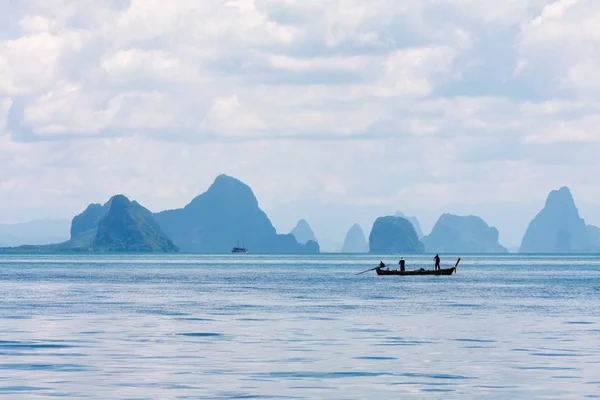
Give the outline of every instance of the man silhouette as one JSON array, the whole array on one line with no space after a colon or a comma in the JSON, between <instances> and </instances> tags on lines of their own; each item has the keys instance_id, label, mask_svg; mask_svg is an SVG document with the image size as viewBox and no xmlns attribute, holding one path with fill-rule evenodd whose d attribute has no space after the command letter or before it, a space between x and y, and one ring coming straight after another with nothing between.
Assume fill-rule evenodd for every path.
<instances>
[{"instance_id":1,"label":"man silhouette","mask_svg":"<svg viewBox=\"0 0 600 400\"><path fill-rule=\"evenodd\" d=\"M440 259L439 254L436 254L435 258L434 256L435 264L435 270L439 270L441 269L440 264Z\"/></svg>"}]
</instances>

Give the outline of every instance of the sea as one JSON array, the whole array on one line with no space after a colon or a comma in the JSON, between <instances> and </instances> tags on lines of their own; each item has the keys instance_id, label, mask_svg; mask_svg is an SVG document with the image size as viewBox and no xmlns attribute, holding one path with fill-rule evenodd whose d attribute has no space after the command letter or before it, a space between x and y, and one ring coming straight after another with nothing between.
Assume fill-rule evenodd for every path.
<instances>
[{"instance_id":1,"label":"sea","mask_svg":"<svg viewBox=\"0 0 600 400\"><path fill-rule=\"evenodd\" d=\"M455 276L377 276L375 271L355 275L376 266L381 260L397 268L398 257L363 255L275 256L245 255L0 255L0 399L31 399L60 397L84 399L543 399L600 398L600 256L501 256L463 255ZM405 256L407 269L434 268L431 256ZM459 255L442 255L442 267L452 266Z\"/></svg>"}]
</instances>

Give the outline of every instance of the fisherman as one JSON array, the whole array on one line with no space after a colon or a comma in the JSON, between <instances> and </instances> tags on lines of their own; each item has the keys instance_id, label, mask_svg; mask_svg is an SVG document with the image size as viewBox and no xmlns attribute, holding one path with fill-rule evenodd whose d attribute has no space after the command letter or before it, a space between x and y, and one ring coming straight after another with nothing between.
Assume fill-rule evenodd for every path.
<instances>
[{"instance_id":1,"label":"fisherman","mask_svg":"<svg viewBox=\"0 0 600 400\"><path fill-rule=\"evenodd\" d=\"M440 259L439 254L436 254L435 258L434 256L435 264L435 270L439 270L441 269L440 264Z\"/></svg>"},{"instance_id":2,"label":"fisherman","mask_svg":"<svg viewBox=\"0 0 600 400\"><path fill-rule=\"evenodd\" d=\"M405 270L405 261L403 257L402 257L399 262L400 267L400 271L404 272Z\"/></svg>"},{"instance_id":3,"label":"fisherman","mask_svg":"<svg viewBox=\"0 0 600 400\"><path fill-rule=\"evenodd\" d=\"M378 269L382 269L385 268L385 263L384 265L383 261L380 261L380 263Z\"/></svg>"}]
</instances>

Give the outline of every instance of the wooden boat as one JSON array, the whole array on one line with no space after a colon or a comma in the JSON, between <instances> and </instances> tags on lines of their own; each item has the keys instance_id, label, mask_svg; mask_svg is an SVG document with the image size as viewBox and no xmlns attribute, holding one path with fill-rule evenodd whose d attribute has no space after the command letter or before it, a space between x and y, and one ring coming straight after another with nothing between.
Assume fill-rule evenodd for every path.
<instances>
[{"instance_id":1,"label":"wooden boat","mask_svg":"<svg viewBox=\"0 0 600 400\"><path fill-rule=\"evenodd\" d=\"M232 252L233 253L240 253L245 254L249 251L243 246L245 245L239 246L239 242L238 240L237 246L233 247Z\"/></svg>"},{"instance_id":2,"label":"wooden boat","mask_svg":"<svg viewBox=\"0 0 600 400\"><path fill-rule=\"evenodd\" d=\"M410 271L390 270L385 270L380 268L376 268L377 275L396 275L405 276L428 275L452 275L456 270L458 265L461 260L459 257L457 261L453 267L444 269L436 270L428 270L422 269Z\"/></svg>"}]
</instances>

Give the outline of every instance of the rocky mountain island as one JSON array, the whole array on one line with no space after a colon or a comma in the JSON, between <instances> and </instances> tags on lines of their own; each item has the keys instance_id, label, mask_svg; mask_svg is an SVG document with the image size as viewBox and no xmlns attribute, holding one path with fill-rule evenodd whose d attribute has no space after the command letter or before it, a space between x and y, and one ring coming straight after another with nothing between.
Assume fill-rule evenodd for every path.
<instances>
[{"instance_id":1,"label":"rocky mountain island","mask_svg":"<svg viewBox=\"0 0 600 400\"><path fill-rule=\"evenodd\" d=\"M312 229L306 220L301 219L290 233L294 236L299 243L304 244L308 243L310 241L318 242L316 238Z\"/></svg>"},{"instance_id":2,"label":"rocky mountain island","mask_svg":"<svg viewBox=\"0 0 600 400\"><path fill-rule=\"evenodd\" d=\"M416 232L418 237L421 238L424 236L419 222L417 218L413 216L411 217L406 216L403 212L399 211L397 211L394 216L404 218L410 221L415 229Z\"/></svg>"},{"instance_id":3,"label":"rocky mountain island","mask_svg":"<svg viewBox=\"0 0 600 400\"><path fill-rule=\"evenodd\" d=\"M424 246L419 240L413 224L408 220L401 217L388 216L378 218L375 222L369 237L369 241L370 253L381 254L418 254L424 252Z\"/></svg>"},{"instance_id":4,"label":"rocky mountain island","mask_svg":"<svg viewBox=\"0 0 600 400\"><path fill-rule=\"evenodd\" d=\"M341 250L342 253L367 253L370 249L363 231L361 227L358 223L355 223L349 230L345 238L343 246Z\"/></svg>"},{"instance_id":5,"label":"rocky mountain island","mask_svg":"<svg viewBox=\"0 0 600 400\"><path fill-rule=\"evenodd\" d=\"M164 211L154 215L156 220L163 230L183 252L202 253L228 253L237 242L243 242L250 253L277 253L286 254L319 253L319 245L311 240L301 245L292 234L278 234L265 213L259 207L257 199L249 186L234 178L226 175L219 175L206 192L196 197L184 208Z\"/></svg>"},{"instance_id":6,"label":"rocky mountain island","mask_svg":"<svg viewBox=\"0 0 600 400\"><path fill-rule=\"evenodd\" d=\"M500 245L498 241L499 234L497 229L489 226L480 217L472 216L458 216L450 214L443 214L436 223L430 235L426 236L422 239L426 251L433 253L507 253L507 249Z\"/></svg>"},{"instance_id":7,"label":"rocky mountain island","mask_svg":"<svg viewBox=\"0 0 600 400\"><path fill-rule=\"evenodd\" d=\"M584 253L590 251L591 247L589 235L589 230L584 221L580 216L569 188L563 187L558 190L553 190L548 196L544 207L531 222L523 238L519 253Z\"/></svg>"},{"instance_id":8,"label":"rocky mountain island","mask_svg":"<svg viewBox=\"0 0 600 400\"><path fill-rule=\"evenodd\" d=\"M151 212L135 201L131 201L123 195L116 195L103 205L99 204L92 204L83 212L73 218L71 225L71 237L68 241L56 244L38 246L32 245L6 249L4 251L64 252L177 252L178 248L164 233L153 217Z\"/></svg>"}]
</instances>

